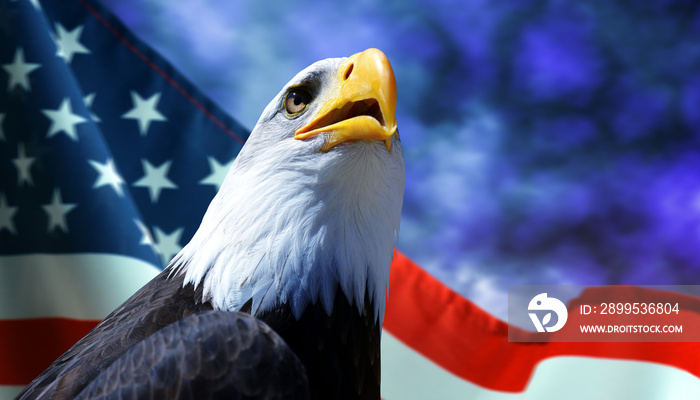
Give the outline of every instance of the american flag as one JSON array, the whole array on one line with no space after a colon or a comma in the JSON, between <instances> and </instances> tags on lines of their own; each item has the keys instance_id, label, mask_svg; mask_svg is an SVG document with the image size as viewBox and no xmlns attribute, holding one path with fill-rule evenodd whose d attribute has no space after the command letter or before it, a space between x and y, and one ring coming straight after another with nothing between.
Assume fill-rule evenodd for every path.
<instances>
[{"instance_id":1,"label":"american flag","mask_svg":"<svg viewBox=\"0 0 700 400\"><path fill-rule=\"evenodd\" d=\"M205 210L249 132L206 98L166 61L134 36L103 7L91 0L69 0L40 3L36 0L0 0L0 398L11 398L66 349L167 264L168 260L192 237ZM391 288L382 338L382 397L389 399L451 399L474 398L497 400L581 398L694 399L700 391L699 343L512 343L507 340L508 326L445 286L398 252L392 270Z\"/></svg>"},{"instance_id":2,"label":"american flag","mask_svg":"<svg viewBox=\"0 0 700 400\"><path fill-rule=\"evenodd\" d=\"M212 197L249 132L202 95L161 57L134 37L100 5L90 0L52 2L20 1L0 1L0 236L0 385L24 385L65 349L65 329L72 333L76 326L65 318L92 321L101 319L165 265L193 235ZM43 331L37 341L21 340L38 328Z\"/></svg>"}]
</instances>

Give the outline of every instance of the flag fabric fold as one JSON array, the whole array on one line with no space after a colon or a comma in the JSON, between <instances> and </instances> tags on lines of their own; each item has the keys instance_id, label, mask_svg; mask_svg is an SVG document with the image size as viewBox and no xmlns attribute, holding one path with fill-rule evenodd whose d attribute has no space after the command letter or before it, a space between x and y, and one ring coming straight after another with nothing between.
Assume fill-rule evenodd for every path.
<instances>
[{"instance_id":1,"label":"flag fabric fold","mask_svg":"<svg viewBox=\"0 0 700 400\"><path fill-rule=\"evenodd\" d=\"M20 0L0 4L0 139L0 343L0 398L5 398L34 377L94 325L158 272L192 235L227 169L249 134L242 126L213 104L163 58L135 38L127 29L98 3L91 1L45 2Z\"/></svg>"},{"instance_id":2,"label":"flag fabric fold","mask_svg":"<svg viewBox=\"0 0 700 400\"><path fill-rule=\"evenodd\" d=\"M382 345L383 381L383 398L388 399L420 399L425 398L458 399L474 398L483 399L694 399L700 394L700 342L603 342L508 342L508 324L494 317L431 276L403 254L397 253L393 263ZM700 317L699 309L687 310Z\"/></svg>"}]
</instances>

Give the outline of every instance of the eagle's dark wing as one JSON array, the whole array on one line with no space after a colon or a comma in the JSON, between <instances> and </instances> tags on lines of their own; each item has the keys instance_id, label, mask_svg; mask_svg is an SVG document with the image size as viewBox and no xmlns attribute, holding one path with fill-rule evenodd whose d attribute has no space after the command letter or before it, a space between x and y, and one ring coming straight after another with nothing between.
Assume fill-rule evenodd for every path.
<instances>
[{"instance_id":1,"label":"eagle's dark wing","mask_svg":"<svg viewBox=\"0 0 700 400\"><path fill-rule=\"evenodd\" d=\"M222 311L209 311L187 317L160 330L132 347L91 382L76 399L216 399L309 399L308 385L303 365L282 339L265 324L247 314Z\"/></svg>"},{"instance_id":2,"label":"eagle's dark wing","mask_svg":"<svg viewBox=\"0 0 700 400\"><path fill-rule=\"evenodd\" d=\"M182 276L170 276L171 269L167 268L149 282L109 315L95 328L62 355L33 381L17 396L17 400L48 398L55 400L72 399L91 381L114 361L135 344L166 326L187 316L213 308L210 304L202 302L201 286L196 289L190 284L184 285Z\"/></svg>"}]
</instances>

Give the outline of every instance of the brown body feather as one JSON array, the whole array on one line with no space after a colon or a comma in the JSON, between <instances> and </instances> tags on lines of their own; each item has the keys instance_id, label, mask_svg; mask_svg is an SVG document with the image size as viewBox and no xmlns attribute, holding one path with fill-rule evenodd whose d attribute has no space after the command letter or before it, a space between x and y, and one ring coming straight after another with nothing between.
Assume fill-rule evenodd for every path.
<instances>
[{"instance_id":1,"label":"brown body feather","mask_svg":"<svg viewBox=\"0 0 700 400\"><path fill-rule=\"evenodd\" d=\"M99 385L112 386L118 385L115 380L128 380L128 376L139 377L139 371L123 371L133 365L150 368L167 348L183 348L180 342L187 339L171 338L179 332L189 331L185 329L168 332L165 340L143 341L174 323L212 309L208 302L202 302L201 284L197 290L190 284L183 286L183 276L169 277L170 269L166 269L136 293L58 359L19 394L17 399L74 399L94 380L99 379ZM380 365L380 331L373 314L371 301L366 297L364 312L348 301L338 289L332 314L328 316L320 304L310 304L298 321L285 304L258 317L281 336L302 362L306 370L312 399L379 399ZM202 380L202 375L216 375L221 373L202 363L190 378ZM193 397L182 394L181 398L202 398L211 391L202 389L197 392L196 386L178 383L189 391L196 390ZM129 398L135 391L126 381L123 398ZM229 334L208 340L234 341ZM93 385L88 394L104 393ZM106 371L116 361L121 364L112 368L122 372ZM258 343L245 354L250 357L250 351L260 351ZM152 357L142 355L144 351L153 351ZM161 393L170 393L171 388L162 388ZM288 376L299 376L291 369ZM123 358L136 357L137 362ZM150 395L137 398L152 398L154 391ZM283 397L258 397L263 398L287 398ZM224 362L236 362L232 358ZM216 366L221 370L227 366ZM140 346L138 350L128 350ZM222 360L214 360L214 365Z\"/></svg>"},{"instance_id":2,"label":"brown body feather","mask_svg":"<svg viewBox=\"0 0 700 400\"><path fill-rule=\"evenodd\" d=\"M54 399L72 399L91 381L127 350L145 338L171 323L198 312L212 309L210 304L201 302L201 289L196 291L192 285L183 286L182 277L167 278L170 270L166 269L143 287L109 315L96 327L61 356L18 395L17 399L49 398Z\"/></svg>"}]
</instances>

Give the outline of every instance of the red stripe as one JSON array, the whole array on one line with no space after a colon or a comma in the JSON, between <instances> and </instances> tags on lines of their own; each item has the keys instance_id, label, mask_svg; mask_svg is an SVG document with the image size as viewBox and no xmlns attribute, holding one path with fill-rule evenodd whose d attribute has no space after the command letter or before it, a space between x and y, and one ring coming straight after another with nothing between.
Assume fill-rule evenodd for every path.
<instances>
[{"instance_id":1,"label":"red stripe","mask_svg":"<svg viewBox=\"0 0 700 400\"><path fill-rule=\"evenodd\" d=\"M475 384L494 390L517 392L523 391L537 363L554 356L582 356L654 362L680 368L700 378L700 343L520 343L508 342L508 325L492 316L447 287L424 271L405 256L399 253L393 264L384 328L407 345L450 372Z\"/></svg>"},{"instance_id":2,"label":"red stripe","mask_svg":"<svg viewBox=\"0 0 700 400\"><path fill-rule=\"evenodd\" d=\"M99 321L69 319L65 318L43 318L39 319L0 320L0 385L10 385L23 386L30 382L64 352L78 340L87 334Z\"/></svg>"},{"instance_id":3,"label":"red stripe","mask_svg":"<svg viewBox=\"0 0 700 400\"><path fill-rule=\"evenodd\" d=\"M241 144L244 144L244 140L242 139L211 113L198 101L191 95L175 80L126 39L122 36L121 32L107 21L102 15L83 0L80 0L81 5L104 26L128 49L147 64L148 66L160 75L172 86L179 92L217 126L223 130Z\"/></svg>"}]
</instances>

